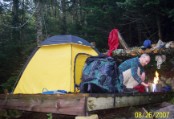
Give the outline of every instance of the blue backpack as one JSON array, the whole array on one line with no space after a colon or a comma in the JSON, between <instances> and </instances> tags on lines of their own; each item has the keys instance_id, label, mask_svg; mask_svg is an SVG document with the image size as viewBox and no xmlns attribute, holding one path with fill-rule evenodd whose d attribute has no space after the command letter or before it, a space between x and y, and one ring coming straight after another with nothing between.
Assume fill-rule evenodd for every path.
<instances>
[{"instance_id":1,"label":"blue backpack","mask_svg":"<svg viewBox=\"0 0 174 119\"><path fill-rule=\"evenodd\" d=\"M86 63L83 70L82 77L82 81L80 85L80 91L84 93L110 93L117 92L116 83L116 82L118 75L117 66L116 62L112 57L104 56L93 56L95 57L91 57L87 58Z\"/></svg>"}]
</instances>

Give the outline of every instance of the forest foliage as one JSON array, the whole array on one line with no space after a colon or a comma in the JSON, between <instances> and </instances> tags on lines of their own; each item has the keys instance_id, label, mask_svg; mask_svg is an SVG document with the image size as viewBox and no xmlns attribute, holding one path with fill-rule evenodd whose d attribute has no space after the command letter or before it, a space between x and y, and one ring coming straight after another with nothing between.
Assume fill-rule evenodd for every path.
<instances>
[{"instance_id":1,"label":"forest foliage","mask_svg":"<svg viewBox=\"0 0 174 119\"><path fill-rule=\"evenodd\" d=\"M174 1L172 0L0 0L0 92L6 88L11 91L26 61L30 55L34 48L38 46L40 42L46 38L54 35L65 34L69 34L78 36L83 38L90 42L96 42L98 48L100 52L105 52L108 48L107 42L109 33L112 29L116 28L118 29L129 46L140 46L144 40L148 38L152 40L154 43L161 39L164 41L169 41L173 40L174 36Z\"/></svg>"}]
</instances>

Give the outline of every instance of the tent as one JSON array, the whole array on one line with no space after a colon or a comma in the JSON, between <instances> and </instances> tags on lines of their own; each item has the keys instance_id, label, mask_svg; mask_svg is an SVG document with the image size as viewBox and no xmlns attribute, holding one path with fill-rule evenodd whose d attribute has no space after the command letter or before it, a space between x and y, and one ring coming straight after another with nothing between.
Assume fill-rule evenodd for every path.
<instances>
[{"instance_id":1,"label":"tent","mask_svg":"<svg viewBox=\"0 0 174 119\"><path fill-rule=\"evenodd\" d=\"M14 89L13 93L16 94L33 94L42 93L43 89L50 90L64 90L68 92L75 92L75 88L80 84L81 80L81 76L83 67L85 63L86 58L90 56L97 56L98 54L97 50L94 49L89 42L79 37L71 35L56 35L58 36L53 36L48 38L41 43L41 44L32 56L26 65Z\"/></svg>"}]
</instances>

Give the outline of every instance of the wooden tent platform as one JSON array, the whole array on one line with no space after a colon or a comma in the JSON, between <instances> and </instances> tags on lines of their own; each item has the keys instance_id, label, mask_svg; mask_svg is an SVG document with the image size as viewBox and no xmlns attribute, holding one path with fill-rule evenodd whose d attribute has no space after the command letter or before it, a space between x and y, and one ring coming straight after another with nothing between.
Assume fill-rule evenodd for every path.
<instances>
[{"instance_id":1,"label":"wooden tent platform","mask_svg":"<svg viewBox=\"0 0 174 119\"><path fill-rule=\"evenodd\" d=\"M0 97L0 109L12 109L28 111L39 112L43 112L60 114L73 115L86 115L91 112L94 111L100 110L117 108L131 106L144 105L152 103L159 103L161 102L170 100L174 96L174 92L162 93L158 92L160 93L146 93L126 94L61 94L63 95L57 94L50 95L36 94L16 94L18 95L11 94L5 95L1 94Z\"/></svg>"}]
</instances>

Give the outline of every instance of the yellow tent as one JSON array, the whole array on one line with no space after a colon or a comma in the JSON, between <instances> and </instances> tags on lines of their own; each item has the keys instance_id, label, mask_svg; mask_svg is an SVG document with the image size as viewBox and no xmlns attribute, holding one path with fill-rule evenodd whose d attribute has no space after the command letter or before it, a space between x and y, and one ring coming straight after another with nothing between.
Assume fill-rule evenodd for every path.
<instances>
[{"instance_id":1,"label":"yellow tent","mask_svg":"<svg viewBox=\"0 0 174 119\"><path fill-rule=\"evenodd\" d=\"M86 58L90 56L94 56L99 55L97 51L91 47L90 43L83 39L76 36L68 35L59 35L57 36L53 36L49 38L42 42L40 47L38 49L34 54L26 66L15 88L13 93L16 94L20 93L25 94L31 94L42 93L43 89L52 90L64 90L70 92L75 92L75 86L80 84L82 71Z\"/></svg>"}]
</instances>

